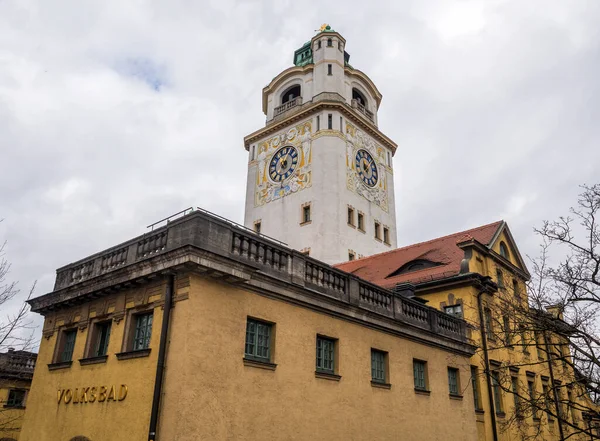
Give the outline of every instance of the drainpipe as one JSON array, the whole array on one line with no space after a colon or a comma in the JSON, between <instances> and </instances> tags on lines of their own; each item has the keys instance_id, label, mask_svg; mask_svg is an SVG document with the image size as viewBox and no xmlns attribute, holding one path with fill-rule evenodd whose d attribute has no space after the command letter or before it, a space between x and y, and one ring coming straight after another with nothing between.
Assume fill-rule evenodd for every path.
<instances>
[{"instance_id":1,"label":"drainpipe","mask_svg":"<svg viewBox=\"0 0 600 441\"><path fill-rule=\"evenodd\" d=\"M547 356L547 363L549 368L550 380L552 383L553 396L558 419L559 432L560 436L560 441L564 441L564 434L562 422L562 418L561 411L559 407L559 403L554 376L551 354L549 345L548 340L546 337L546 332L543 333L544 343L545 347Z\"/></svg>"},{"instance_id":2,"label":"drainpipe","mask_svg":"<svg viewBox=\"0 0 600 441\"><path fill-rule=\"evenodd\" d=\"M167 288L165 293L165 297L163 313L163 318L160 339L157 367L155 380L148 439L150 441L156 441L156 431L161 395L165 362L165 355L168 331L170 320L170 312L172 304L172 298L174 290L175 273L170 273L167 277Z\"/></svg>"},{"instance_id":3,"label":"drainpipe","mask_svg":"<svg viewBox=\"0 0 600 441\"><path fill-rule=\"evenodd\" d=\"M477 294L477 301L480 324L480 332L484 355L484 361L485 367L484 371L486 375L486 382L490 409L493 438L494 441L498 441L497 427L495 407L493 398L492 383L487 343L487 334L485 329L482 303L481 298L482 295L488 292L485 288Z\"/></svg>"}]
</instances>

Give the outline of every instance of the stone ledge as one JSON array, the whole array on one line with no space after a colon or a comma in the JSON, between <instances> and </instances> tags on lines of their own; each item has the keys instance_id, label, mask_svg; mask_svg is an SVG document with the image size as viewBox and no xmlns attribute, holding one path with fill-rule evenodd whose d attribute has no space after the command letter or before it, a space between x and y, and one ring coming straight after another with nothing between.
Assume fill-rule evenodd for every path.
<instances>
[{"instance_id":1,"label":"stone ledge","mask_svg":"<svg viewBox=\"0 0 600 441\"><path fill-rule=\"evenodd\" d=\"M48 364L48 368L50 371L55 370L70 368L72 364L72 361L68 361L66 362L62 362L52 363Z\"/></svg>"},{"instance_id":2,"label":"stone ledge","mask_svg":"<svg viewBox=\"0 0 600 441\"><path fill-rule=\"evenodd\" d=\"M414 390L416 394L429 396L431 393L431 391L430 390L422 389L415 388Z\"/></svg>"},{"instance_id":3,"label":"stone ledge","mask_svg":"<svg viewBox=\"0 0 600 441\"><path fill-rule=\"evenodd\" d=\"M138 358L146 357L150 356L151 348L146 349L117 353L116 356L118 360L122 360Z\"/></svg>"},{"instance_id":4,"label":"stone ledge","mask_svg":"<svg viewBox=\"0 0 600 441\"><path fill-rule=\"evenodd\" d=\"M342 377L339 375L332 373L321 371L315 371L315 377L318 378L330 380L335 381L340 381Z\"/></svg>"},{"instance_id":5,"label":"stone ledge","mask_svg":"<svg viewBox=\"0 0 600 441\"><path fill-rule=\"evenodd\" d=\"M95 364L104 363L107 361L108 355L104 355L102 356L98 356L79 359L80 366L81 365L88 365Z\"/></svg>"},{"instance_id":6,"label":"stone ledge","mask_svg":"<svg viewBox=\"0 0 600 441\"><path fill-rule=\"evenodd\" d=\"M254 360L246 358L243 358L243 362L245 366L253 367L263 369L270 370L274 371L278 365L273 363L261 361Z\"/></svg>"},{"instance_id":7,"label":"stone ledge","mask_svg":"<svg viewBox=\"0 0 600 441\"><path fill-rule=\"evenodd\" d=\"M454 394L449 394L449 398L455 400L463 400L463 396L462 395Z\"/></svg>"},{"instance_id":8,"label":"stone ledge","mask_svg":"<svg viewBox=\"0 0 600 441\"><path fill-rule=\"evenodd\" d=\"M390 390L392 385L388 383L383 383L375 381L371 381L371 386L377 388L387 389Z\"/></svg>"}]
</instances>

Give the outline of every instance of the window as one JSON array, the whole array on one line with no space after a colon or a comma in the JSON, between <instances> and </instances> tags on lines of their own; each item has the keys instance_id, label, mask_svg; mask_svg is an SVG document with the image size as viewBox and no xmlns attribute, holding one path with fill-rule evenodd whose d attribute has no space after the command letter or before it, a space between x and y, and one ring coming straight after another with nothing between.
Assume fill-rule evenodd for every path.
<instances>
[{"instance_id":1,"label":"window","mask_svg":"<svg viewBox=\"0 0 600 441\"><path fill-rule=\"evenodd\" d=\"M363 213L359 212L358 211L357 222L357 228L360 230L364 232L364 217Z\"/></svg>"},{"instance_id":2,"label":"window","mask_svg":"<svg viewBox=\"0 0 600 441\"><path fill-rule=\"evenodd\" d=\"M459 377L459 373L458 369L449 367L448 370L448 381L449 391L450 395L460 395Z\"/></svg>"},{"instance_id":3,"label":"window","mask_svg":"<svg viewBox=\"0 0 600 441\"><path fill-rule=\"evenodd\" d=\"M528 387L528 392L532 410L532 416L534 420L539 419L538 413L537 410L537 406L535 402L536 400L535 388L535 384L533 380L529 380L527 381Z\"/></svg>"},{"instance_id":4,"label":"window","mask_svg":"<svg viewBox=\"0 0 600 441\"><path fill-rule=\"evenodd\" d=\"M514 402L515 414L520 417L521 413L521 408L518 394L519 392L518 381L518 377L514 376L511 376L511 389L513 397Z\"/></svg>"},{"instance_id":5,"label":"window","mask_svg":"<svg viewBox=\"0 0 600 441\"><path fill-rule=\"evenodd\" d=\"M549 396L549 386L546 384L542 384L542 390L545 408L547 416L549 422L553 421L553 417L551 414L551 402Z\"/></svg>"},{"instance_id":6,"label":"window","mask_svg":"<svg viewBox=\"0 0 600 441\"><path fill-rule=\"evenodd\" d=\"M383 239L384 243L388 244L388 245L390 244L389 233L389 228L385 227L383 229Z\"/></svg>"},{"instance_id":7,"label":"window","mask_svg":"<svg viewBox=\"0 0 600 441\"><path fill-rule=\"evenodd\" d=\"M359 91L355 88L353 88L352 91L352 99L356 101L360 108L361 107L368 108L367 104L368 104L366 99L364 95Z\"/></svg>"},{"instance_id":8,"label":"window","mask_svg":"<svg viewBox=\"0 0 600 441\"><path fill-rule=\"evenodd\" d=\"M347 216L347 221L348 225L355 226L354 219L354 210L352 207L348 207Z\"/></svg>"},{"instance_id":9,"label":"window","mask_svg":"<svg viewBox=\"0 0 600 441\"><path fill-rule=\"evenodd\" d=\"M485 330L487 334L487 338L493 340L494 340L493 333L493 327L491 310L489 308L485 308L484 311Z\"/></svg>"},{"instance_id":10,"label":"window","mask_svg":"<svg viewBox=\"0 0 600 441\"><path fill-rule=\"evenodd\" d=\"M570 417L571 421L574 421L574 416L572 406L573 408L573 393L571 389L567 389L567 397L566 410L564 413L567 419L568 418Z\"/></svg>"},{"instance_id":11,"label":"window","mask_svg":"<svg viewBox=\"0 0 600 441\"><path fill-rule=\"evenodd\" d=\"M319 131L320 129L320 117L318 114L316 117L316 131Z\"/></svg>"},{"instance_id":12,"label":"window","mask_svg":"<svg viewBox=\"0 0 600 441\"><path fill-rule=\"evenodd\" d=\"M501 242L499 247L500 253L501 256L508 260L509 258L509 252L507 247L505 243L503 242Z\"/></svg>"},{"instance_id":13,"label":"window","mask_svg":"<svg viewBox=\"0 0 600 441\"><path fill-rule=\"evenodd\" d=\"M542 342L542 334L538 331L534 331L534 335L535 341L538 357L540 359L544 359L544 353L542 347L541 348Z\"/></svg>"},{"instance_id":14,"label":"window","mask_svg":"<svg viewBox=\"0 0 600 441\"><path fill-rule=\"evenodd\" d=\"M297 97L301 96L301 86L299 85L294 85L284 91L281 95L281 104L285 104L285 103L293 101Z\"/></svg>"},{"instance_id":15,"label":"window","mask_svg":"<svg viewBox=\"0 0 600 441\"><path fill-rule=\"evenodd\" d=\"M301 224L303 224L311 222L311 207L309 203L308 205L304 205L302 208L302 217Z\"/></svg>"},{"instance_id":16,"label":"window","mask_svg":"<svg viewBox=\"0 0 600 441\"><path fill-rule=\"evenodd\" d=\"M133 343L132 349L133 351L146 349L149 348L152 329L153 315L152 311L151 313L139 314L134 316L135 323Z\"/></svg>"},{"instance_id":17,"label":"window","mask_svg":"<svg viewBox=\"0 0 600 441\"><path fill-rule=\"evenodd\" d=\"M348 256L349 261L351 261L355 260L355 253L353 251L349 251Z\"/></svg>"},{"instance_id":18,"label":"window","mask_svg":"<svg viewBox=\"0 0 600 441\"><path fill-rule=\"evenodd\" d=\"M455 305L445 306L443 311L447 314L451 315L458 318L462 318L463 316L462 308L462 304L457 304Z\"/></svg>"},{"instance_id":19,"label":"window","mask_svg":"<svg viewBox=\"0 0 600 441\"><path fill-rule=\"evenodd\" d=\"M335 340L325 337L317 336L316 351L316 370L319 371L333 374L335 369Z\"/></svg>"},{"instance_id":20,"label":"window","mask_svg":"<svg viewBox=\"0 0 600 441\"><path fill-rule=\"evenodd\" d=\"M386 383L386 368L385 363L387 354L385 352L373 349L371 349L371 363L372 381L379 383Z\"/></svg>"},{"instance_id":21,"label":"window","mask_svg":"<svg viewBox=\"0 0 600 441\"><path fill-rule=\"evenodd\" d=\"M392 165L391 153L388 150L387 155L387 165L390 166Z\"/></svg>"},{"instance_id":22,"label":"window","mask_svg":"<svg viewBox=\"0 0 600 441\"><path fill-rule=\"evenodd\" d=\"M108 346L110 337L111 327L111 322L110 321L106 322L98 323L95 326L95 338L92 356L97 357L106 355L108 351Z\"/></svg>"},{"instance_id":23,"label":"window","mask_svg":"<svg viewBox=\"0 0 600 441\"><path fill-rule=\"evenodd\" d=\"M332 47L333 45L332 40L333 39L329 38L327 40L327 45L328 47Z\"/></svg>"},{"instance_id":24,"label":"window","mask_svg":"<svg viewBox=\"0 0 600 441\"><path fill-rule=\"evenodd\" d=\"M504 289L505 286L504 285L503 274L501 270L499 269L496 270L497 278L497 282L498 286L500 289Z\"/></svg>"},{"instance_id":25,"label":"window","mask_svg":"<svg viewBox=\"0 0 600 441\"><path fill-rule=\"evenodd\" d=\"M476 410L481 410L480 398L479 383L478 368L475 366L471 366L471 381L472 385L474 402L474 406Z\"/></svg>"},{"instance_id":26,"label":"window","mask_svg":"<svg viewBox=\"0 0 600 441\"><path fill-rule=\"evenodd\" d=\"M25 407L25 400L26 390L18 390L14 389L9 391L9 395L5 405L5 407Z\"/></svg>"},{"instance_id":27,"label":"window","mask_svg":"<svg viewBox=\"0 0 600 441\"><path fill-rule=\"evenodd\" d=\"M413 360L414 387L415 389L424 391L427 390L426 365L426 362L419 360Z\"/></svg>"},{"instance_id":28,"label":"window","mask_svg":"<svg viewBox=\"0 0 600 441\"><path fill-rule=\"evenodd\" d=\"M510 321L508 316L503 316L503 325L505 338L505 342L506 346L511 347L512 347L512 335L510 325Z\"/></svg>"},{"instance_id":29,"label":"window","mask_svg":"<svg viewBox=\"0 0 600 441\"><path fill-rule=\"evenodd\" d=\"M332 64L328 64L328 75L331 76L332 74Z\"/></svg>"},{"instance_id":30,"label":"window","mask_svg":"<svg viewBox=\"0 0 600 441\"><path fill-rule=\"evenodd\" d=\"M332 114L328 114L328 129L331 130L332 130Z\"/></svg>"},{"instance_id":31,"label":"window","mask_svg":"<svg viewBox=\"0 0 600 441\"><path fill-rule=\"evenodd\" d=\"M256 221L254 224L254 231L258 234L262 233L261 232L261 221Z\"/></svg>"},{"instance_id":32,"label":"window","mask_svg":"<svg viewBox=\"0 0 600 441\"><path fill-rule=\"evenodd\" d=\"M493 371L491 374L492 380L492 386L493 394L495 409L496 414L504 414L500 385L499 375L497 371Z\"/></svg>"},{"instance_id":33,"label":"window","mask_svg":"<svg viewBox=\"0 0 600 441\"><path fill-rule=\"evenodd\" d=\"M76 335L77 331L73 328L72 330L64 331L63 337L64 341L63 347L60 356L60 362L67 362L72 360L73 353L76 339Z\"/></svg>"},{"instance_id":34,"label":"window","mask_svg":"<svg viewBox=\"0 0 600 441\"><path fill-rule=\"evenodd\" d=\"M380 223L376 221L374 223L374 235L375 239L380 240L381 240L381 234Z\"/></svg>"},{"instance_id":35,"label":"window","mask_svg":"<svg viewBox=\"0 0 600 441\"><path fill-rule=\"evenodd\" d=\"M320 39L317 43L317 49L321 49L322 45Z\"/></svg>"},{"instance_id":36,"label":"window","mask_svg":"<svg viewBox=\"0 0 600 441\"><path fill-rule=\"evenodd\" d=\"M518 281L514 279L512 280L513 288L513 292L516 298L519 299L521 298L521 294L518 282L516 282Z\"/></svg>"},{"instance_id":37,"label":"window","mask_svg":"<svg viewBox=\"0 0 600 441\"><path fill-rule=\"evenodd\" d=\"M251 156L251 160L254 160L255 158L255 145L252 146Z\"/></svg>"},{"instance_id":38,"label":"window","mask_svg":"<svg viewBox=\"0 0 600 441\"><path fill-rule=\"evenodd\" d=\"M343 119L340 115L340 132L343 132Z\"/></svg>"},{"instance_id":39,"label":"window","mask_svg":"<svg viewBox=\"0 0 600 441\"><path fill-rule=\"evenodd\" d=\"M271 352L271 336L272 326L271 324L248 318L246 330L245 357L265 362L270 362Z\"/></svg>"}]
</instances>

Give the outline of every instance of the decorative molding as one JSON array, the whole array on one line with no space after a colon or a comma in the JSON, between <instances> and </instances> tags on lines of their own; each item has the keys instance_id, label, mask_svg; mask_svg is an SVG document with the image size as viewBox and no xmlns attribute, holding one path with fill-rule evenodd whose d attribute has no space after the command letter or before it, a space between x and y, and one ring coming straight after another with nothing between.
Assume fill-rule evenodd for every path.
<instances>
[{"instance_id":1,"label":"decorative molding","mask_svg":"<svg viewBox=\"0 0 600 441\"><path fill-rule=\"evenodd\" d=\"M151 348L150 348L145 349L132 351L128 351L119 353L116 354L117 359L120 360L124 360L138 358L146 357L150 356Z\"/></svg>"},{"instance_id":2,"label":"decorative molding","mask_svg":"<svg viewBox=\"0 0 600 441\"><path fill-rule=\"evenodd\" d=\"M266 362L259 361L246 358L243 358L243 364L246 366L258 368L268 370L274 371L276 369L277 365L277 364Z\"/></svg>"}]
</instances>

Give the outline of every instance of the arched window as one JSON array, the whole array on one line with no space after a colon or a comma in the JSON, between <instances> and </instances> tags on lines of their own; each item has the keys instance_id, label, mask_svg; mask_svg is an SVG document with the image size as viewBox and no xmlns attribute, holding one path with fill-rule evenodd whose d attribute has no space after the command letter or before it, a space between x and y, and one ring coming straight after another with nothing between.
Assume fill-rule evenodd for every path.
<instances>
[{"instance_id":1,"label":"arched window","mask_svg":"<svg viewBox=\"0 0 600 441\"><path fill-rule=\"evenodd\" d=\"M332 47L333 45L332 39L330 38L328 38L327 41L327 45L328 47Z\"/></svg>"},{"instance_id":2,"label":"arched window","mask_svg":"<svg viewBox=\"0 0 600 441\"><path fill-rule=\"evenodd\" d=\"M284 104L292 100L297 97L301 96L301 86L299 85L295 85L293 86L292 86L282 93L281 98L281 104Z\"/></svg>"},{"instance_id":3,"label":"arched window","mask_svg":"<svg viewBox=\"0 0 600 441\"><path fill-rule=\"evenodd\" d=\"M352 90L352 99L357 101L360 104L366 108L368 108L368 103L366 98L358 89L354 88Z\"/></svg>"},{"instance_id":4,"label":"arched window","mask_svg":"<svg viewBox=\"0 0 600 441\"><path fill-rule=\"evenodd\" d=\"M505 243L501 241L499 249L500 251L500 255L506 259L509 259L509 252L507 247Z\"/></svg>"}]
</instances>

